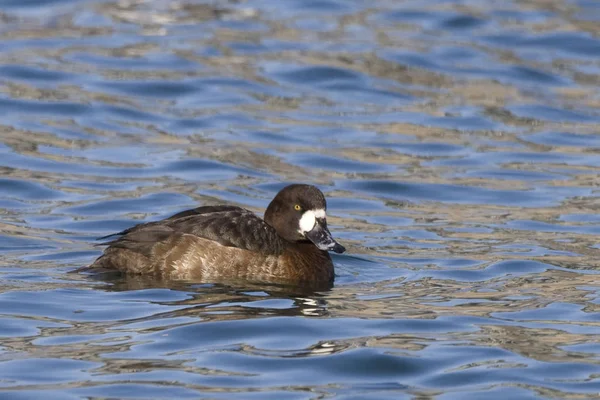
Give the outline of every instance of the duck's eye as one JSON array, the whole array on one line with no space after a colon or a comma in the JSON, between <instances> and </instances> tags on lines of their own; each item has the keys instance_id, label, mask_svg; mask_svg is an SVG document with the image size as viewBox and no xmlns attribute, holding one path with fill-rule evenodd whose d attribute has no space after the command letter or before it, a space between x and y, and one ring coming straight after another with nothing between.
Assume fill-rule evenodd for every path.
<instances>
[{"instance_id":1,"label":"duck's eye","mask_svg":"<svg viewBox=\"0 0 600 400\"><path fill-rule=\"evenodd\" d=\"M294 208L296 211L300 211L301 210L301 206L297 204L295 206L294 204Z\"/></svg>"}]
</instances>

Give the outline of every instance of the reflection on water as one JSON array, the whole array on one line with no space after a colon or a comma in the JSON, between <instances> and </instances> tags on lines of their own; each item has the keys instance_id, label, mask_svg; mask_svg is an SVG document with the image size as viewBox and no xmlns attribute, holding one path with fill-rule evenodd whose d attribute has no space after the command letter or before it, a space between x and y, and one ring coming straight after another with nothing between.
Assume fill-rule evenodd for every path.
<instances>
[{"instance_id":1,"label":"reflection on water","mask_svg":"<svg viewBox=\"0 0 600 400\"><path fill-rule=\"evenodd\" d=\"M335 396L341 398L589 398L600 394L600 323L598 217L599 154L600 10L594 1L510 1L499 3L472 1L300 1L184 2L132 1L87 1L3 2L0 13L0 393L6 398L317 398ZM146 277L88 276L66 273L98 257L94 238L199 205L230 202L260 213L278 190L291 181L317 184L328 196L330 226L349 252L333 256L337 274L334 288L317 292L282 286L157 281Z\"/></svg>"}]
</instances>

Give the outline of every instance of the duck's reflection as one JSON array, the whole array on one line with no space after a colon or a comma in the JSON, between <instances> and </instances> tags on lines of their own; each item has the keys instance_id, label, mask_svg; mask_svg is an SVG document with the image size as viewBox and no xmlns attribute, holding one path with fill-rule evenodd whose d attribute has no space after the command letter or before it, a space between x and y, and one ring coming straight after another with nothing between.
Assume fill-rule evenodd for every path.
<instances>
[{"instance_id":1,"label":"duck's reflection","mask_svg":"<svg viewBox=\"0 0 600 400\"><path fill-rule=\"evenodd\" d=\"M209 283L204 282L171 280L142 275L129 275L110 272L105 274L91 275L87 278L105 283L98 289L117 292L156 289L168 289L187 293L191 296L183 300L169 301L170 306L188 306L173 312L178 316L200 316L207 321L231 320L267 316L302 316L319 317L328 315L326 296L331 289L332 285L323 286L319 285L306 286L240 281L232 281Z\"/></svg>"}]
</instances>

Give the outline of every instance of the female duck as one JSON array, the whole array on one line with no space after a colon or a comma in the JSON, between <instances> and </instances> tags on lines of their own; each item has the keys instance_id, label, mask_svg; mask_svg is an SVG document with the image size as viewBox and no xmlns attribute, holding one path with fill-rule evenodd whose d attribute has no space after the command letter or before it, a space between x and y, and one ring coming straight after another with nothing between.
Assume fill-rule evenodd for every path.
<instances>
[{"instance_id":1,"label":"female duck","mask_svg":"<svg viewBox=\"0 0 600 400\"><path fill-rule=\"evenodd\" d=\"M247 210L236 206L206 206L181 212L166 219L155 222L144 223L106 237L120 235L118 239L108 242L103 254L91 266L78 269L88 271L115 270L127 273L160 275L166 278L207 281L241 280L298 284L321 284L334 282L334 267L328 252L344 253L345 248L333 239L326 222L326 201L322 191L311 185L293 184L282 189L270 203L264 215L264 220Z\"/></svg>"}]
</instances>

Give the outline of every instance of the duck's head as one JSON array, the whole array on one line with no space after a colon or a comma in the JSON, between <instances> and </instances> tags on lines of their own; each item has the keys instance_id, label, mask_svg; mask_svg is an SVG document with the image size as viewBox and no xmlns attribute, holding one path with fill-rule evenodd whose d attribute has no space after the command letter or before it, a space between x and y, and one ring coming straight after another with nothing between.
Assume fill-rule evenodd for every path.
<instances>
[{"instance_id":1,"label":"duck's head","mask_svg":"<svg viewBox=\"0 0 600 400\"><path fill-rule=\"evenodd\" d=\"M282 189L270 203L264 215L264 220L276 230L280 236L291 242L311 241L319 250L333 251L337 253L343 253L345 248L334 240L327 227L326 212L327 207L325 196L316 186L301 184L293 184Z\"/></svg>"}]
</instances>

